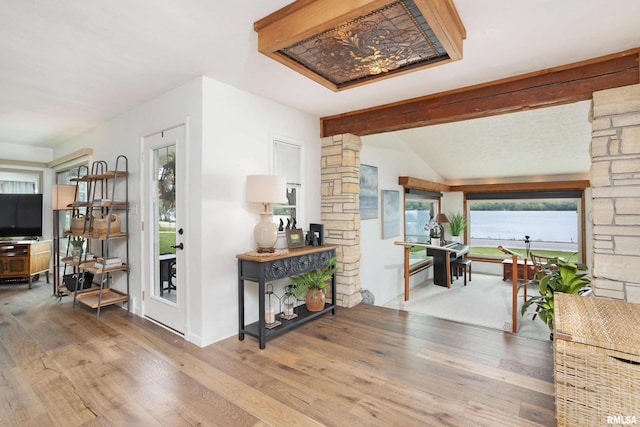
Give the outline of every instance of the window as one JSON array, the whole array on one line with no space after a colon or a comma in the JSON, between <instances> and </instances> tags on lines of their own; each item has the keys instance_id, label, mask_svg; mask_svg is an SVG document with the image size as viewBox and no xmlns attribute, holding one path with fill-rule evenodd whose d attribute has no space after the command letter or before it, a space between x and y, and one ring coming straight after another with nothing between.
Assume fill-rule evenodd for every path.
<instances>
[{"instance_id":1,"label":"window","mask_svg":"<svg viewBox=\"0 0 640 427\"><path fill-rule=\"evenodd\" d=\"M0 170L0 193L11 194L37 194L41 193L41 173L36 171L22 170L19 171L15 170Z\"/></svg>"},{"instance_id":2,"label":"window","mask_svg":"<svg viewBox=\"0 0 640 427\"><path fill-rule=\"evenodd\" d=\"M441 194L411 189L407 189L405 195L405 242L412 242L430 244L430 231L433 226L433 222L437 216L439 210L438 207Z\"/></svg>"},{"instance_id":3,"label":"window","mask_svg":"<svg viewBox=\"0 0 640 427\"><path fill-rule=\"evenodd\" d=\"M302 228L303 213L301 208L302 204L301 195L302 197L301 158L301 147L295 144L278 140L274 140L273 145L274 160L273 165L273 171L275 175L286 177L287 193L286 195L287 203L273 206L273 213L275 220L281 224L285 229L288 225L291 227Z\"/></svg>"},{"instance_id":4,"label":"window","mask_svg":"<svg viewBox=\"0 0 640 427\"><path fill-rule=\"evenodd\" d=\"M79 178L88 175L88 167L83 165L81 166L76 166L68 169L60 170L56 171L56 184L71 184L75 185L75 182L70 181L73 178ZM79 193L78 200L88 201L87 190L87 186L85 182L79 182L78 185Z\"/></svg>"},{"instance_id":5,"label":"window","mask_svg":"<svg viewBox=\"0 0 640 427\"><path fill-rule=\"evenodd\" d=\"M561 191L553 193L533 193L529 192L514 194L507 193L497 194L467 194L467 216L469 220L470 255L486 257L507 257L496 248L500 245L526 256L527 250L543 256L561 257L578 261L583 261L580 242L581 236L580 232L582 221L581 202L582 192Z\"/></svg>"},{"instance_id":6,"label":"window","mask_svg":"<svg viewBox=\"0 0 640 427\"><path fill-rule=\"evenodd\" d=\"M405 191L405 242L430 244L431 240L431 229L434 225L434 221L439 211L440 193L429 192L407 188ZM412 265L422 261L427 257L425 248L416 247L411 248L409 263Z\"/></svg>"}]
</instances>

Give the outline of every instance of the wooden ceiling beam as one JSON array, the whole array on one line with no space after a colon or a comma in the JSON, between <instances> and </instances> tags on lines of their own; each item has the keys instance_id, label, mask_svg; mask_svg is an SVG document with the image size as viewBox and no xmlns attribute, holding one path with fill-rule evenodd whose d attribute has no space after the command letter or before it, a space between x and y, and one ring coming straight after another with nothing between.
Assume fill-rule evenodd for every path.
<instances>
[{"instance_id":1,"label":"wooden ceiling beam","mask_svg":"<svg viewBox=\"0 0 640 427\"><path fill-rule=\"evenodd\" d=\"M509 183L474 184L452 185L406 176L400 176L397 183L405 188L421 190L431 192L458 192L471 193L494 192L514 192L537 191L584 190L590 186L589 180L573 180L551 181Z\"/></svg>"},{"instance_id":2,"label":"wooden ceiling beam","mask_svg":"<svg viewBox=\"0 0 640 427\"><path fill-rule=\"evenodd\" d=\"M399 179L398 184L403 186L406 190L408 188L431 192L446 192L450 191L450 186L445 184L440 183L407 176L400 176Z\"/></svg>"},{"instance_id":3,"label":"wooden ceiling beam","mask_svg":"<svg viewBox=\"0 0 640 427\"><path fill-rule=\"evenodd\" d=\"M584 190L590 186L589 180L573 180L569 181L555 181L533 182L511 183L478 184L466 185L453 185L449 187L452 192L476 193L491 192L508 192L543 191Z\"/></svg>"},{"instance_id":4,"label":"wooden ceiling beam","mask_svg":"<svg viewBox=\"0 0 640 427\"><path fill-rule=\"evenodd\" d=\"M553 68L487 83L342 114L321 118L321 136L324 137L348 133L362 136L438 124L565 104L591 99L594 91L640 83L639 48L634 49L581 62Z\"/></svg>"}]
</instances>

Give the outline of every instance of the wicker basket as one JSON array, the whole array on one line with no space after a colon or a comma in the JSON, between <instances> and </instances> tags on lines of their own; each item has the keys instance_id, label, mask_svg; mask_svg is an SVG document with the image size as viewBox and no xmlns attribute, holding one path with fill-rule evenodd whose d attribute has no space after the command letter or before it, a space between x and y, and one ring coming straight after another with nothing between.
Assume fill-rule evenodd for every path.
<instances>
[{"instance_id":1,"label":"wicker basket","mask_svg":"<svg viewBox=\"0 0 640 427\"><path fill-rule=\"evenodd\" d=\"M98 238L106 238L108 227L110 227L109 231L110 235L115 235L120 234L121 222L120 218L117 214L111 213L108 220L106 215L102 218L95 218L93 221L93 237Z\"/></svg>"},{"instance_id":2,"label":"wicker basket","mask_svg":"<svg viewBox=\"0 0 640 427\"><path fill-rule=\"evenodd\" d=\"M637 325L640 321L640 305L610 299L562 294L556 294L555 299L555 312L554 355L557 421L557 426L606 425L622 420L640 418L640 330Z\"/></svg>"},{"instance_id":3,"label":"wicker basket","mask_svg":"<svg viewBox=\"0 0 640 427\"><path fill-rule=\"evenodd\" d=\"M77 214L77 215L71 218L71 226L70 230L72 234L77 235L84 233L85 231L85 216L81 214ZM87 226L91 225L87 222ZM88 232L91 230L86 230Z\"/></svg>"}]
</instances>

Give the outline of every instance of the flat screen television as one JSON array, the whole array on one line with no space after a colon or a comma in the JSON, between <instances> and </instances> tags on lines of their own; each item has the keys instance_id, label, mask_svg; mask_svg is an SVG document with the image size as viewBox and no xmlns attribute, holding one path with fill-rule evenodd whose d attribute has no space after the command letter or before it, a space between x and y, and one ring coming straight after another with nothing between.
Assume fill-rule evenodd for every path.
<instances>
[{"instance_id":1,"label":"flat screen television","mask_svg":"<svg viewBox=\"0 0 640 427\"><path fill-rule=\"evenodd\" d=\"M42 236L43 221L43 199L42 194L0 194L0 237L38 237Z\"/></svg>"}]
</instances>

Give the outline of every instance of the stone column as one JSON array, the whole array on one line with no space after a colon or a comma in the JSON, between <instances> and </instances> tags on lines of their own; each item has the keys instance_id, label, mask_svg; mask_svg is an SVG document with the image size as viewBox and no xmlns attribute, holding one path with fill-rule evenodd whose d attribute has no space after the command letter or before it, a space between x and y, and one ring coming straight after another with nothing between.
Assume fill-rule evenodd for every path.
<instances>
[{"instance_id":1,"label":"stone column","mask_svg":"<svg viewBox=\"0 0 640 427\"><path fill-rule=\"evenodd\" d=\"M343 307L353 307L361 302L359 270L360 264L359 174L361 142L359 137L349 134L322 138L321 159L321 218L324 225L326 243L337 245L337 256L339 271L337 275L337 299L336 304Z\"/></svg>"},{"instance_id":2,"label":"stone column","mask_svg":"<svg viewBox=\"0 0 640 427\"><path fill-rule=\"evenodd\" d=\"M592 189L593 217L593 251L592 286L596 295L640 303L640 84L595 92L593 98L593 113L591 151L592 162L590 176Z\"/></svg>"}]
</instances>

